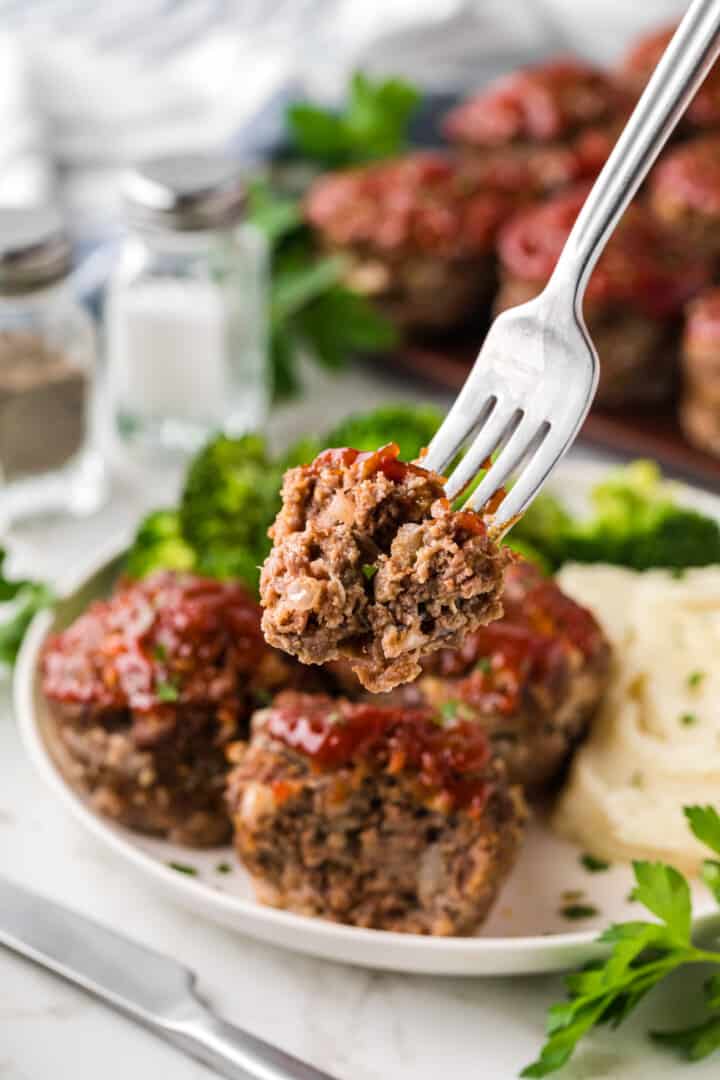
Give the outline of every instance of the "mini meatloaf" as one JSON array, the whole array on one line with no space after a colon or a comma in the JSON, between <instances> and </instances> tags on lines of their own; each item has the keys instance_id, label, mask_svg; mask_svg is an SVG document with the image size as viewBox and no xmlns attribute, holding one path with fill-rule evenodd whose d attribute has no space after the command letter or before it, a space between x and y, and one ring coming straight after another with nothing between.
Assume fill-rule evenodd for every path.
<instances>
[{"instance_id":1,"label":"mini meatloaf","mask_svg":"<svg viewBox=\"0 0 720 1080\"><path fill-rule=\"evenodd\" d=\"M586 323L600 358L600 380L597 403L612 406L634 403L652 403L668 396L674 386L678 328L684 303L704 287L710 277L710 262L670 237L641 202L631 205L600 259L587 287L584 306ZM502 230L499 239L502 284L495 304L498 312L527 300L538 294L547 283L589 189L585 183L557 195L541 205L518 213Z\"/></svg>"},{"instance_id":2,"label":"mini meatloaf","mask_svg":"<svg viewBox=\"0 0 720 1080\"><path fill-rule=\"evenodd\" d=\"M611 77L597 69L574 59L558 59L539 66L522 69L500 80L450 111L444 121L444 132L450 142L459 146L471 161L498 169L516 170L518 180L525 188L541 193L596 174L609 154L625 115L624 96Z\"/></svg>"},{"instance_id":3,"label":"mini meatloaf","mask_svg":"<svg viewBox=\"0 0 720 1080\"><path fill-rule=\"evenodd\" d=\"M229 839L230 827L223 797L226 770L225 746L245 733L250 714L276 687L292 684L293 672L289 659L268 649L261 635L259 606L241 586L163 572L138 583L122 582L109 600L95 603L66 630L49 639L43 659L43 690L55 716L55 753L65 777L88 796L96 810L129 827L194 846L212 845Z\"/></svg>"},{"instance_id":4,"label":"mini meatloaf","mask_svg":"<svg viewBox=\"0 0 720 1080\"><path fill-rule=\"evenodd\" d=\"M653 171L651 178L651 196L653 210L661 221L677 235L679 241L711 257L720 255L720 134L694 139L675 148L663 158Z\"/></svg>"},{"instance_id":5,"label":"mini meatloaf","mask_svg":"<svg viewBox=\"0 0 720 1080\"><path fill-rule=\"evenodd\" d=\"M396 324L411 329L446 330L474 317L487 316L495 284L494 240L499 226L519 204L520 195L475 179L439 153L424 152L389 161L326 174L314 182L305 200L305 216L325 250L346 255L348 263L347 283L378 305Z\"/></svg>"},{"instance_id":6,"label":"mini meatloaf","mask_svg":"<svg viewBox=\"0 0 720 1080\"><path fill-rule=\"evenodd\" d=\"M661 28L641 37L630 49L622 60L618 75L619 80L629 93L635 98L639 97L666 49L677 27L674 23ZM714 129L720 125L720 67L717 63L712 69L700 89L690 103L681 122L683 129Z\"/></svg>"},{"instance_id":7,"label":"mini meatloaf","mask_svg":"<svg viewBox=\"0 0 720 1080\"><path fill-rule=\"evenodd\" d=\"M424 663L424 674L414 686L420 701L440 710L444 716L480 723L490 740L494 751L505 760L510 781L522 785L531 795L545 791L559 779L574 747L586 732L587 726L604 692L609 674L610 646L592 614L565 595L551 579L544 578L537 568L526 562L519 562L507 569L502 618L470 634L459 649L436 652Z\"/></svg>"},{"instance_id":8,"label":"mini meatloaf","mask_svg":"<svg viewBox=\"0 0 720 1080\"><path fill-rule=\"evenodd\" d=\"M684 377L684 390L680 413L681 424L688 440L698 447L714 455L720 456L720 288L712 288L700 295L687 307L683 351Z\"/></svg>"},{"instance_id":9,"label":"mini meatloaf","mask_svg":"<svg viewBox=\"0 0 720 1080\"><path fill-rule=\"evenodd\" d=\"M378 451L362 453L350 448L326 450L310 465L288 470L283 483L283 506L270 532L275 543L261 573L262 626L267 642L312 665L347 657L363 685L371 691L386 691L419 675L421 657L434 649L459 643L470 630L501 615L500 596L507 553L492 540L480 515L467 511L453 512L444 494L441 477L417 465L400 462L398 445L390 444Z\"/></svg>"},{"instance_id":10,"label":"mini meatloaf","mask_svg":"<svg viewBox=\"0 0 720 1080\"><path fill-rule=\"evenodd\" d=\"M228 779L228 799L238 857L254 879L258 899L267 904L352 925L401 932L440 935L469 935L479 928L514 862L521 836L524 811L519 789L508 788L502 763L492 757L486 738L478 724L459 722L442 725L431 710L344 702L317 695L289 693L254 717L251 742L234 747L237 762Z\"/></svg>"}]
</instances>

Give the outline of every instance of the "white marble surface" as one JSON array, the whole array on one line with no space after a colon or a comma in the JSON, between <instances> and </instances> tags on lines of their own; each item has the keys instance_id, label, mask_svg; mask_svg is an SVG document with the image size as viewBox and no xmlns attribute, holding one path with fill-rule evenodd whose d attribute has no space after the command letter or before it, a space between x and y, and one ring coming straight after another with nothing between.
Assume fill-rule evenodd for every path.
<instances>
[{"instance_id":1,"label":"white marble surface","mask_svg":"<svg viewBox=\"0 0 720 1080\"><path fill-rule=\"evenodd\" d=\"M179 959L198 973L201 990L227 1018L323 1067L340 1080L511 1080L541 1045L544 1009L563 992L558 977L486 980L436 979L366 972L294 955L238 937L169 906L77 828L37 779L21 751L6 687L0 695L0 868L25 883ZM202 1080L211 1073L88 996L7 951L0 949L0 1077L4 1080L115 1080L161 1078ZM681 978L660 990L620 1032L595 1035L561 1076L565 1080L661 1080L686 1073L674 1059L654 1051L644 1034L649 1027L681 1023L693 1002L692 985ZM144 495L126 483L118 487L113 503L95 521L25 529L17 545L18 562L42 572L60 573L88 557L93 547L128 527L142 504L158 499L146 481ZM408 394L401 385L382 386L358 372L327 389L321 381L315 397L296 414L296 427L327 423L328 416ZM687 1069L689 1080L718 1077L717 1059Z\"/></svg>"}]
</instances>

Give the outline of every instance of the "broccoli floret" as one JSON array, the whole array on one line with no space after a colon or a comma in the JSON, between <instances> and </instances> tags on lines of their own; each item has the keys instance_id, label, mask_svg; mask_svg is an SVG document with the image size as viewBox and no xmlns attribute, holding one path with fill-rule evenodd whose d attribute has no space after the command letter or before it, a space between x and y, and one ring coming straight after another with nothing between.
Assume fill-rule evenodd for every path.
<instances>
[{"instance_id":1,"label":"broccoli floret","mask_svg":"<svg viewBox=\"0 0 720 1080\"><path fill-rule=\"evenodd\" d=\"M390 442L398 443L402 460L411 461L418 457L422 449L428 445L441 424L443 417L441 412L432 406L387 405L368 412L352 415L328 432L323 441L324 446L348 446L364 451L373 451Z\"/></svg>"},{"instance_id":2,"label":"broccoli floret","mask_svg":"<svg viewBox=\"0 0 720 1080\"><path fill-rule=\"evenodd\" d=\"M260 568L271 546L266 532L280 507L281 466L270 457L265 441L260 435L249 435L233 438L222 435L215 438L195 457L188 470L180 508L181 533L196 553L196 569L201 573L220 578L239 578L252 588L257 588Z\"/></svg>"},{"instance_id":3,"label":"broccoli floret","mask_svg":"<svg viewBox=\"0 0 720 1080\"><path fill-rule=\"evenodd\" d=\"M195 555L193 550L183 537L178 513L173 510L160 510L149 514L141 521L133 544L126 558L126 573L133 578L141 578L155 570L166 569L181 571L189 571L195 568Z\"/></svg>"}]
</instances>

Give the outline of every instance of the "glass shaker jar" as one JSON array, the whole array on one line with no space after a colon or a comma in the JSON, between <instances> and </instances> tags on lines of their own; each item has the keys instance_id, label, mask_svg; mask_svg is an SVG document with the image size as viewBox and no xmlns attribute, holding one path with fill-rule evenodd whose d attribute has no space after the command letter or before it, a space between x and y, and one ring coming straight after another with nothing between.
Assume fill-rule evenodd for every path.
<instances>
[{"instance_id":1,"label":"glass shaker jar","mask_svg":"<svg viewBox=\"0 0 720 1080\"><path fill-rule=\"evenodd\" d=\"M59 215L49 207L0 210L0 517L4 522L43 512L89 513L98 508L106 493L105 468L94 441L94 388L97 343L91 318L75 299L68 284L70 246Z\"/></svg>"},{"instance_id":2,"label":"glass shaker jar","mask_svg":"<svg viewBox=\"0 0 720 1080\"><path fill-rule=\"evenodd\" d=\"M246 191L237 165L224 159L199 156L156 159L129 174L124 189L130 229L109 288L106 309L109 396L117 435L127 446L152 455L193 453L215 431L237 434L260 427L266 419L270 392L267 348L268 328L268 253L264 235L245 219Z\"/></svg>"}]
</instances>

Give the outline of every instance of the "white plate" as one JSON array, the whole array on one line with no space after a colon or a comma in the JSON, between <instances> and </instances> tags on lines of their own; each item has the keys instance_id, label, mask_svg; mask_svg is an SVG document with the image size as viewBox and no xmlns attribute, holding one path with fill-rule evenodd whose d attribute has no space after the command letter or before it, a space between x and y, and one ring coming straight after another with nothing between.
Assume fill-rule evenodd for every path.
<instances>
[{"instance_id":1,"label":"white plate","mask_svg":"<svg viewBox=\"0 0 720 1080\"><path fill-rule=\"evenodd\" d=\"M47 633L70 622L92 599L107 594L117 570L117 559L103 559L96 571L64 591L65 598L55 612L37 615L26 637L17 663L14 683L15 705L24 745L42 777L79 822L137 872L182 905L242 933L290 949L364 967L429 974L458 975L506 975L561 970L584 962L599 953L594 938L609 922L638 917L639 906L626 902L632 883L630 868L621 865L595 875L582 868L579 849L556 838L538 816L529 830L518 862L479 936L460 938L434 938L355 928L264 907L254 899L249 879L233 860L230 848L198 852L136 834L102 819L65 783L51 756L53 722L39 689L39 658ZM580 463L562 465L552 486L579 502L607 467ZM574 891L582 894L573 901L597 908L597 916L570 925L560 911ZM720 498L686 487L683 501L720 517ZM713 910L705 892L698 890L694 910L701 916ZM198 876L184 875L168 866L172 861L195 866ZM220 862L232 862L233 872L221 875L216 868Z\"/></svg>"}]
</instances>

